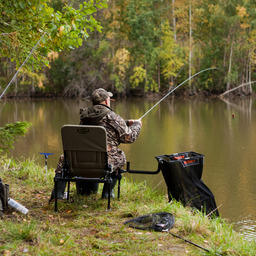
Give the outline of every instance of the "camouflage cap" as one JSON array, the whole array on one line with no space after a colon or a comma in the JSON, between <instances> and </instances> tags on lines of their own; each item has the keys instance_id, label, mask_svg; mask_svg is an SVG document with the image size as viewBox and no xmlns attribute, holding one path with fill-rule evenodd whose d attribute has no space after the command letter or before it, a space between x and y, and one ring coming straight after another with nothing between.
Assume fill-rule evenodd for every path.
<instances>
[{"instance_id":1,"label":"camouflage cap","mask_svg":"<svg viewBox=\"0 0 256 256\"><path fill-rule=\"evenodd\" d=\"M114 95L110 92L109 92L102 88L99 88L94 90L91 97L93 104L98 104L102 102L108 98L108 97L112 97Z\"/></svg>"}]
</instances>

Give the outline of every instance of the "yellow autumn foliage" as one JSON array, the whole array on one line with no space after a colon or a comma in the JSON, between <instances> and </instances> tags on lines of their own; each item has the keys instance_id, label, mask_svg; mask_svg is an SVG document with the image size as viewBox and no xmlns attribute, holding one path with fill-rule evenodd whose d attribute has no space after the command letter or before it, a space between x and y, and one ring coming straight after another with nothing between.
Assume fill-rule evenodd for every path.
<instances>
[{"instance_id":1,"label":"yellow autumn foliage","mask_svg":"<svg viewBox=\"0 0 256 256\"><path fill-rule=\"evenodd\" d=\"M237 13L240 18L248 17L249 16L247 12L245 7L238 5L236 8Z\"/></svg>"},{"instance_id":2,"label":"yellow autumn foliage","mask_svg":"<svg viewBox=\"0 0 256 256\"><path fill-rule=\"evenodd\" d=\"M174 39L173 33L170 28L169 23L166 21L167 22L163 23L161 28L163 32L162 40L162 44L160 47L160 51L159 56L162 61L163 65L162 72L165 78L167 79L171 77L171 76L175 76L178 74L177 73L184 64L184 59L183 54L181 49L177 43Z\"/></svg>"},{"instance_id":3,"label":"yellow autumn foliage","mask_svg":"<svg viewBox=\"0 0 256 256\"><path fill-rule=\"evenodd\" d=\"M256 65L256 31L255 29L251 31L250 34L249 38L250 50L250 57L252 64Z\"/></svg>"},{"instance_id":4,"label":"yellow autumn foliage","mask_svg":"<svg viewBox=\"0 0 256 256\"><path fill-rule=\"evenodd\" d=\"M59 56L58 52L56 52L52 51L48 53L47 56L50 61L53 61L59 57Z\"/></svg>"},{"instance_id":5,"label":"yellow autumn foliage","mask_svg":"<svg viewBox=\"0 0 256 256\"><path fill-rule=\"evenodd\" d=\"M125 80L124 79L126 75L126 72L129 66L130 60L130 54L128 50L124 48L121 48L117 50L115 55L113 61L115 68L117 71L118 75L121 80Z\"/></svg>"},{"instance_id":6,"label":"yellow autumn foliage","mask_svg":"<svg viewBox=\"0 0 256 256\"><path fill-rule=\"evenodd\" d=\"M34 81L35 85L35 87L43 88L44 86L43 82L46 80L45 74L43 73L36 73L27 69L23 68L20 72L19 76L21 76L21 84L26 83L29 81Z\"/></svg>"},{"instance_id":7,"label":"yellow autumn foliage","mask_svg":"<svg viewBox=\"0 0 256 256\"><path fill-rule=\"evenodd\" d=\"M133 75L130 78L131 88L135 88L139 86L141 83L145 82L146 78L146 71L142 66L141 64L140 66L138 66L134 67L133 71Z\"/></svg>"}]
</instances>

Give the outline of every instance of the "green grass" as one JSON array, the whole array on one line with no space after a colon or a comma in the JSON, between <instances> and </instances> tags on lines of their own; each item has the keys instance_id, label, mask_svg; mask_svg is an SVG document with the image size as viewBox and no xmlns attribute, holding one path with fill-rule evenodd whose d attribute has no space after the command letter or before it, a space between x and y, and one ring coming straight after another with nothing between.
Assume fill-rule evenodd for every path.
<instances>
[{"instance_id":1,"label":"green grass","mask_svg":"<svg viewBox=\"0 0 256 256\"><path fill-rule=\"evenodd\" d=\"M29 214L25 216L17 212L9 210L0 221L0 252L4 255L121 255L213 255L217 253L224 255L256 255L256 243L247 241L239 234L233 230L232 226L220 218L210 219L200 212L185 208L179 202L168 203L167 196L162 195L148 187L146 183L134 183L123 177L121 187L121 200L114 199L111 203L111 210L107 212L107 201L100 199L101 185L98 194L87 197L76 195L75 186L71 187L73 203L59 200L59 213L54 213L52 204L48 205L48 201L53 185L54 170L50 169L46 177L42 166L38 166L33 160L17 161L3 157L0 160L0 176L4 182L10 185L10 197L21 203L29 209ZM172 236L170 233L145 231L132 229L122 224L128 219L145 214L164 211L171 212L175 217L175 226L170 231L208 249L210 253L206 252Z\"/></svg>"}]
</instances>

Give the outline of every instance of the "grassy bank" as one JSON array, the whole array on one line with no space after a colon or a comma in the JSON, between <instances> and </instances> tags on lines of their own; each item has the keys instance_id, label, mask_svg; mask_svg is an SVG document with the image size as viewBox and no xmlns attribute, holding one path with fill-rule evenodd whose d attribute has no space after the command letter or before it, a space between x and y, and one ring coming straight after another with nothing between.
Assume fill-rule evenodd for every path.
<instances>
[{"instance_id":1,"label":"grassy bank","mask_svg":"<svg viewBox=\"0 0 256 256\"><path fill-rule=\"evenodd\" d=\"M53 204L48 205L48 201L53 184L54 169L50 169L46 177L43 168L32 161L16 161L2 157L0 161L0 178L6 183L10 185L10 196L28 208L30 213L26 216L11 210L0 220L0 252L4 255L215 255L219 253L223 255L256 255L256 243L246 241L223 220L219 218L211 220L202 214L183 207L178 203L168 203L167 197L153 191L144 183L133 183L123 178L121 186L121 200L113 199L111 211L106 211L107 201L100 199L100 193L88 197L76 195L75 186L71 185L73 203L59 202L59 213L53 212ZM209 250L210 254L173 236L169 233L136 230L123 225L124 221L140 215L163 211L171 212L175 217L175 224L171 232L190 240Z\"/></svg>"}]
</instances>

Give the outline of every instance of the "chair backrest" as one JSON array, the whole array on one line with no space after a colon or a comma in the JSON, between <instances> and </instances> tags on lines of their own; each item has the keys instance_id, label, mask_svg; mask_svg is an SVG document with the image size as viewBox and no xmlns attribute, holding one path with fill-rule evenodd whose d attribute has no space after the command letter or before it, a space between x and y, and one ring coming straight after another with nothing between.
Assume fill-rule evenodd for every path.
<instances>
[{"instance_id":1,"label":"chair backrest","mask_svg":"<svg viewBox=\"0 0 256 256\"><path fill-rule=\"evenodd\" d=\"M77 125L64 125L61 129L62 140L64 155L68 163L71 175L74 176L78 176L88 178L97 178L104 177L106 173L107 163L107 153L106 132L105 128L101 126Z\"/></svg>"}]
</instances>

